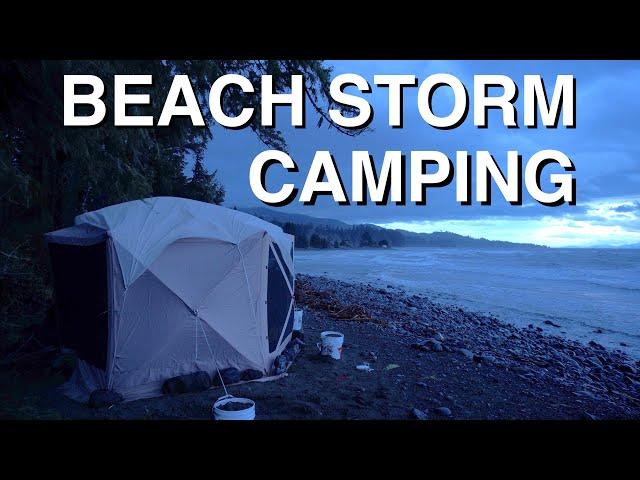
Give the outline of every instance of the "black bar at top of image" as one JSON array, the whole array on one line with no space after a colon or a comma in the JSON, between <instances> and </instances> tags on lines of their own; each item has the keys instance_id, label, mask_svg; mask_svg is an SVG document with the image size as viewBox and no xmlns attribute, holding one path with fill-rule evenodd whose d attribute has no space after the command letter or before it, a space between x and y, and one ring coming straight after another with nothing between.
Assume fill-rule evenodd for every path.
<instances>
[{"instance_id":1,"label":"black bar at top of image","mask_svg":"<svg viewBox=\"0 0 640 480\"><path fill-rule=\"evenodd\" d=\"M530 16L522 13L501 16L499 7L479 16L460 5L456 13L446 13L430 8L413 11L408 5L376 13L369 6L356 16L352 11L349 16L324 4L310 5L309 10L297 13L278 6L279 15L263 15L248 8L247 12L223 10L204 11L199 7L160 16L157 10L118 10L86 16L66 15L60 20L60 14L16 17L13 27L0 29L0 59L156 59L161 58L184 59L312 58L325 59L640 59L640 47L630 15L607 19L607 12L598 12L598 20L589 21L585 11L578 17L570 14L562 17L555 11L535 5Z\"/></svg>"}]
</instances>

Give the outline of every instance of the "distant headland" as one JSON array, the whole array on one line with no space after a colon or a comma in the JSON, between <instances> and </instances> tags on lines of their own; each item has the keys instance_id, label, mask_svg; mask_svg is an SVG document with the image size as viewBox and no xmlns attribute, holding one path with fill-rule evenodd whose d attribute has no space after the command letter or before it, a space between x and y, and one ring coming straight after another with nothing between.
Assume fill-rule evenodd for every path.
<instances>
[{"instance_id":1,"label":"distant headland","mask_svg":"<svg viewBox=\"0 0 640 480\"><path fill-rule=\"evenodd\" d=\"M549 247L525 243L518 243L490 240L465 236L449 232L418 233L399 229L389 229L371 224L349 224L335 219L321 218L295 213L290 213L275 209L263 207L240 208L240 210L256 216L282 227L285 232L294 235L296 248L370 248L413 247L418 246L442 248L473 248L484 249L501 248L527 248L536 249Z\"/></svg>"}]
</instances>

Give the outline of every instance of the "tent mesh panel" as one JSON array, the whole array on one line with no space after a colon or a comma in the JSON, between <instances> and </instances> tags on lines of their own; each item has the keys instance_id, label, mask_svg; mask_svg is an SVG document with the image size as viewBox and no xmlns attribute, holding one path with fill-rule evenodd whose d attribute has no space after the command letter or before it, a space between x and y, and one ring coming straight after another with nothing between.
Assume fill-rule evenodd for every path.
<instances>
[{"instance_id":1,"label":"tent mesh panel","mask_svg":"<svg viewBox=\"0 0 640 480\"><path fill-rule=\"evenodd\" d=\"M267 306L269 350L271 352L276 350L287 316L291 299L291 294L288 286L272 250L269 250L268 273Z\"/></svg>"},{"instance_id":2,"label":"tent mesh panel","mask_svg":"<svg viewBox=\"0 0 640 480\"><path fill-rule=\"evenodd\" d=\"M293 277L288 267L283 258L282 252L277 244L278 243L272 243L272 247L273 246L277 256L284 269L286 275L289 280L290 285L293 285Z\"/></svg>"}]
</instances>

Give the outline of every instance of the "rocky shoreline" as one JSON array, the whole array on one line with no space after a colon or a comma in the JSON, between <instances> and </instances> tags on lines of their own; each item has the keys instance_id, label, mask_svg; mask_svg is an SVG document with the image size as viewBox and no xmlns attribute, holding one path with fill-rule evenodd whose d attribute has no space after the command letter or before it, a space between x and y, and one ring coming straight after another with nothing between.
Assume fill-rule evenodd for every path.
<instances>
[{"instance_id":1,"label":"rocky shoreline","mask_svg":"<svg viewBox=\"0 0 640 480\"><path fill-rule=\"evenodd\" d=\"M635 361L619 350L612 351L591 340L588 345L546 333L532 325L524 329L503 322L494 317L482 315L451 306L434 303L424 294L410 295L391 285L382 286L349 283L322 277L298 275L297 290L319 292L333 297L335 301L347 305L357 305L368 313L381 329L409 346L420 355L432 355L444 352L453 353L471 363L512 374L530 385L532 391L543 382L551 382L571 391L579 405L587 400L598 403L604 417L640 418L640 361ZM600 418L597 414L585 411L582 418Z\"/></svg>"},{"instance_id":2,"label":"rocky shoreline","mask_svg":"<svg viewBox=\"0 0 640 480\"><path fill-rule=\"evenodd\" d=\"M256 419L276 420L345 419L408 419L431 420L482 419L488 420L533 419L595 420L600 419L640 419L640 364L619 351L611 351L593 342L587 345L545 333L538 328L521 328L452 306L435 303L423 294L412 295L392 286L344 282L318 276L298 275L296 287L297 306L304 309L304 348L283 378L269 382L232 385L227 388L233 396L250 398L256 402ZM30 417L73 419L210 419L212 404L224 393L219 386L202 392L170 395L95 408L67 399L50 380L45 388L35 388L30 380L29 407ZM315 345L324 330L338 330L345 335L343 358L338 361L319 355ZM15 402L24 408L25 399L16 398Z\"/></svg>"}]
</instances>

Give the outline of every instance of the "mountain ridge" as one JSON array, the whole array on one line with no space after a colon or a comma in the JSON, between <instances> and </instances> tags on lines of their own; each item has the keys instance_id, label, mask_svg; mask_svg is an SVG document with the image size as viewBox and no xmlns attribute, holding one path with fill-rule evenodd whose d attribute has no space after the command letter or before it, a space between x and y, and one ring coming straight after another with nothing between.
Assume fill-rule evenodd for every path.
<instances>
[{"instance_id":1,"label":"mountain ridge","mask_svg":"<svg viewBox=\"0 0 640 480\"><path fill-rule=\"evenodd\" d=\"M402 246L463 247L490 248L550 248L545 246L528 243L520 243L471 237L445 231L428 233L421 233L400 229L390 229L367 223L357 224L350 224L336 219L316 217L304 214L284 212L280 210L264 207L248 207L240 210L284 227L288 222L294 226L288 226L289 233L296 235L296 244L301 243L305 249L305 240L301 237L317 235L328 238L328 242L337 246ZM353 232L360 236L368 234L370 238L358 241L358 237L353 238ZM348 232L350 236L350 241L345 240L339 231ZM326 246L317 248L329 248Z\"/></svg>"}]
</instances>

